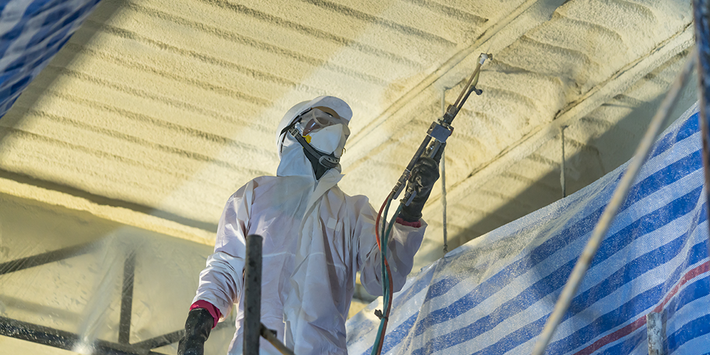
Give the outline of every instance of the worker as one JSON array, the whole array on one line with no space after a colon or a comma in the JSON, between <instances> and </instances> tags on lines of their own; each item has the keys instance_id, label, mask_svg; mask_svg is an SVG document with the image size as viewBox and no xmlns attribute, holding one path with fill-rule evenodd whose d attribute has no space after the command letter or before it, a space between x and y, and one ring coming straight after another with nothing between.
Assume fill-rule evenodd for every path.
<instances>
[{"instance_id":1,"label":"worker","mask_svg":"<svg viewBox=\"0 0 710 355\"><path fill-rule=\"evenodd\" d=\"M255 178L242 187L228 199L218 226L215 248L199 278L199 285L185 325L186 336L180 341L178 355L203 354L204 345L213 327L231 311L233 304L237 306L235 335L229 349L229 354L241 354L243 341L245 237L251 233L263 236L263 257L261 321L266 327L276 332L278 338L298 355L347 354L345 325L356 281L356 272L360 271L362 285L372 295L382 295L381 258L375 235L376 213L365 196L348 196L336 185L342 177L339 161L350 132L348 126L353 111L342 99L331 96L321 96L298 104L285 113L277 131L277 145L280 162L276 175ZM426 225L421 218L421 212L434 183L439 178L437 160L422 157L414 166L409 184L418 191L417 196L398 216L388 244L388 261L391 266L394 292L401 289L413 265L413 258L421 243ZM261 339L260 350L262 354L279 354L271 344Z\"/></svg>"}]
</instances>

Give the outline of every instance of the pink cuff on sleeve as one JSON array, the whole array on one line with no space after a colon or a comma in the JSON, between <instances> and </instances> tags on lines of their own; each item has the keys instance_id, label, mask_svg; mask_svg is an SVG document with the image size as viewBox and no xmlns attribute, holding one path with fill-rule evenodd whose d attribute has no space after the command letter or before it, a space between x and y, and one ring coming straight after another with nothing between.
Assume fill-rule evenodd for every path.
<instances>
[{"instance_id":1,"label":"pink cuff on sleeve","mask_svg":"<svg viewBox=\"0 0 710 355\"><path fill-rule=\"evenodd\" d=\"M397 217L396 222L397 223L406 226L414 227L415 228L419 228L421 227L421 223L420 221L410 222L406 221L400 217Z\"/></svg>"},{"instance_id":2,"label":"pink cuff on sleeve","mask_svg":"<svg viewBox=\"0 0 710 355\"><path fill-rule=\"evenodd\" d=\"M198 308L202 308L208 310L214 320L214 323L212 328L216 327L217 323L221 316L221 313L219 309L215 306L209 302L204 300L198 300L191 305L190 310L192 310Z\"/></svg>"}]
</instances>

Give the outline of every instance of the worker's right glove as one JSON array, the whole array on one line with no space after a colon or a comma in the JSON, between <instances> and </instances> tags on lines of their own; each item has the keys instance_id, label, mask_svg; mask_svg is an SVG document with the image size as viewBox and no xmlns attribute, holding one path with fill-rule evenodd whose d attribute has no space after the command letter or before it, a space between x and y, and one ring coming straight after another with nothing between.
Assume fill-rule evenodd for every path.
<instances>
[{"instance_id":1,"label":"worker's right glove","mask_svg":"<svg viewBox=\"0 0 710 355\"><path fill-rule=\"evenodd\" d=\"M417 193L408 206L402 206L399 216L405 221L410 222L418 222L422 215L422 210L431 192L433 186L439 177L439 170L437 160L426 157L421 157L414 164L410 178L407 184L407 191L412 189Z\"/></svg>"},{"instance_id":2,"label":"worker's right glove","mask_svg":"<svg viewBox=\"0 0 710 355\"><path fill-rule=\"evenodd\" d=\"M186 335L180 340L177 355L204 355L204 344L208 338L214 323L214 319L208 310L203 308L195 308L189 312L185 327Z\"/></svg>"}]
</instances>

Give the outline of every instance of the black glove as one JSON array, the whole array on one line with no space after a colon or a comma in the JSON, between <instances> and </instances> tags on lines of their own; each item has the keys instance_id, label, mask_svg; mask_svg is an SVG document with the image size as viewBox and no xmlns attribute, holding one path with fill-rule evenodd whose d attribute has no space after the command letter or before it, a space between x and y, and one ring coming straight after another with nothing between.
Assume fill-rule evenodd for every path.
<instances>
[{"instance_id":1,"label":"black glove","mask_svg":"<svg viewBox=\"0 0 710 355\"><path fill-rule=\"evenodd\" d=\"M180 340L177 355L204 355L204 344L208 338L214 323L214 319L209 312L209 311L203 308L195 308L189 312L185 327L186 335Z\"/></svg>"},{"instance_id":2,"label":"black glove","mask_svg":"<svg viewBox=\"0 0 710 355\"><path fill-rule=\"evenodd\" d=\"M426 157L422 157L417 160L412 169L412 172L407 184L407 191L414 189L416 195L408 206L402 206L399 216L407 222L418 222L422 215L422 210L431 192L433 186L439 177L439 170L437 160Z\"/></svg>"}]
</instances>

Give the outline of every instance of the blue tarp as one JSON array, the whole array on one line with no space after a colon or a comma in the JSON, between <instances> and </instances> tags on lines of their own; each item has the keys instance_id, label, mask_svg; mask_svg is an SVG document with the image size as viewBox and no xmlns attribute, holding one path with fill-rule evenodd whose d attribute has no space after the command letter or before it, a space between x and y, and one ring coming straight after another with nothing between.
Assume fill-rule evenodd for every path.
<instances>
[{"instance_id":1,"label":"blue tarp","mask_svg":"<svg viewBox=\"0 0 710 355\"><path fill-rule=\"evenodd\" d=\"M49 62L66 42L95 7L100 0L0 0L0 118L4 116L23 91L29 84Z\"/></svg>"},{"instance_id":2,"label":"blue tarp","mask_svg":"<svg viewBox=\"0 0 710 355\"><path fill-rule=\"evenodd\" d=\"M708 270L708 225L701 156L701 142L696 105L669 127L657 142L600 248L579 290L548 348L548 354L647 354L646 313L662 312L665 321L668 353L685 354L705 354L710 352L710 282ZM409 280L401 292L395 295L383 354L529 354L578 258L628 164L626 164L574 194L459 247ZM379 321L372 313L377 304L373 304L347 322L349 354L370 354Z\"/></svg>"}]
</instances>

